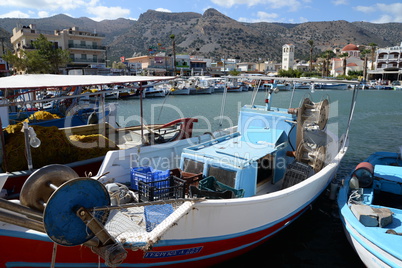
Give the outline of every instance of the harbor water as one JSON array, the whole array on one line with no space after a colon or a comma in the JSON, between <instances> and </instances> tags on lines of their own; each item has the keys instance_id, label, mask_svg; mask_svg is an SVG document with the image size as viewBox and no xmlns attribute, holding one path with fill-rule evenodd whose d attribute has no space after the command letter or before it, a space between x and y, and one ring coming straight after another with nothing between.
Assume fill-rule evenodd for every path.
<instances>
[{"instance_id":1,"label":"harbor water","mask_svg":"<svg viewBox=\"0 0 402 268\"><path fill-rule=\"evenodd\" d=\"M312 205L310 209L289 226L264 243L248 253L216 266L220 267L239 266L239 264L249 264L257 263L259 267L364 267L362 263L346 239L338 213L335 201L329 199L329 190L326 190ZM369 90L365 91L359 90L349 136L350 140L348 151L342 162L337 175L339 181L345 176L360 162L376 151L386 151L397 152L402 144L401 136L402 126L402 91ZM223 102L223 93L199 95L170 95L165 98L149 98L143 100L143 116L145 124L153 124L166 123L181 117L196 117L199 121L194 124L195 134L199 134L237 125L237 117L241 106L251 103L253 94L249 92L228 93ZM293 108L298 107L303 97L308 97L314 102L318 102L323 98L328 97L331 105L329 122L328 126L332 132L342 134L346 131L353 95L353 90L328 90L311 92L307 90L294 91L292 104L292 92L282 91L272 95L272 107ZM140 100L136 99L118 101L118 122L120 126L131 126L140 124ZM259 92L255 98L255 105L265 105L265 92Z\"/></svg>"}]
</instances>

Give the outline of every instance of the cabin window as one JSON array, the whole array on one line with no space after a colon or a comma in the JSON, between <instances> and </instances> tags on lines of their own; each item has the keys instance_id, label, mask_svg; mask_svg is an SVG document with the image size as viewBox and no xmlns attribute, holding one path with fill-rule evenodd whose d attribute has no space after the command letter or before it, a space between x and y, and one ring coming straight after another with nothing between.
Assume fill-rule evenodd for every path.
<instances>
[{"instance_id":1,"label":"cabin window","mask_svg":"<svg viewBox=\"0 0 402 268\"><path fill-rule=\"evenodd\" d=\"M195 161L191 159L185 158L184 160L183 171L184 171L192 173L198 174L203 172L204 164L201 162Z\"/></svg>"},{"instance_id":2,"label":"cabin window","mask_svg":"<svg viewBox=\"0 0 402 268\"><path fill-rule=\"evenodd\" d=\"M208 170L208 176L213 176L220 182L233 188L235 187L235 184L236 172L216 167L210 166Z\"/></svg>"}]
</instances>

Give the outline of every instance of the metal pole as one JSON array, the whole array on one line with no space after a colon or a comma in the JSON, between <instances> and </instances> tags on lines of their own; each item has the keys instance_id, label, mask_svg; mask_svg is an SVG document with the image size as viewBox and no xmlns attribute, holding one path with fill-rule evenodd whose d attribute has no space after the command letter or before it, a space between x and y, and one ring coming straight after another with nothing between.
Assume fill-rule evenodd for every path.
<instances>
[{"instance_id":1,"label":"metal pole","mask_svg":"<svg viewBox=\"0 0 402 268\"><path fill-rule=\"evenodd\" d=\"M0 199L0 207L4 209L12 211L17 212L30 217L35 218L35 220L42 221L42 213L36 211L29 208L10 201L4 199Z\"/></svg>"},{"instance_id":2,"label":"metal pole","mask_svg":"<svg viewBox=\"0 0 402 268\"><path fill-rule=\"evenodd\" d=\"M23 128L25 143L26 159L27 157L28 170L33 170L33 168L31 152L29 140L29 134L28 123L26 122L23 123Z\"/></svg>"},{"instance_id":3,"label":"metal pole","mask_svg":"<svg viewBox=\"0 0 402 268\"><path fill-rule=\"evenodd\" d=\"M41 222L11 213L9 213L4 211L0 211L0 221L14 225L15 225L26 228L35 230L41 232L45 233L45 230L42 222Z\"/></svg>"},{"instance_id":4,"label":"metal pole","mask_svg":"<svg viewBox=\"0 0 402 268\"><path fill-rule=\"evenodd\" d=\"M357 98L358 89L356 85L354 85L353 95L352 100L350 112L348 122L346 131L345 136L345 138L342 146L342 150L343 152L346 145L348 138L350 127L356 104Z\"/></svg>"}]
</instances>

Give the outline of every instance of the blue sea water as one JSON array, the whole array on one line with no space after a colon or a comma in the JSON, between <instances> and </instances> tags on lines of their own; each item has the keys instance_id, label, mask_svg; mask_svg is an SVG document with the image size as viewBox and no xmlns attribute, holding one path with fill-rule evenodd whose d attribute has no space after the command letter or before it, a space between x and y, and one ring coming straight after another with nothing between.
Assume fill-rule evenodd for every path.
<instances>
[{"instance_id":1,"label":"blue sea water","mask_svg":"<svg viewBox=\"0 0 402 268\"><path fill-rule=\"evenodd\" d=\"M258 263L258 266L287 267L363 267L362 263L347 241L342 229L335 202L329 200L325 192L312 206L312 208L284 230L268 241L250 252L216 267L224 267L236 265L240 263ZM398 152L402 142L402 91L360 90L357 95L357 100L349 135L350 140L348 151L342 162L337 177L341 178L346 175L360 162L376 151L387 151ZM251 102L252 92L227 93L224 107L222 107L222 93L207 95L169 96L165 98L143 99L144 121L149 124L165 123L180 117L197 117L199 122L195 124L195 134L202 133L236 125L240 107ZM300 90L295 92L292 103L290 103L292 92L281 92L272 95L272 106L284 108L298 107L303 97L309 97L312 101L317 102L326 97L330 99L330 118L328 126L333 132L344 133L347 126L353 95L353 90L329 90L312 92L305 90ZM139 125L140 119L140 100L132 100L118 101L118 121L121 126ZM260 91L256 96L255 104L264 105L265 93Z\"/></svg>"}]
</instances>

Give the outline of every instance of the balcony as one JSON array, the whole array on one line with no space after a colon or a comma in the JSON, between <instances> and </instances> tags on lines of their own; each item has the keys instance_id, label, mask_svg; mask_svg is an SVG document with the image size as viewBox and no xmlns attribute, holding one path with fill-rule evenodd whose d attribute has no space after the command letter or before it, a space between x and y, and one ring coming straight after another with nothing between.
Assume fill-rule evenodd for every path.
<instances>
[{"instance_id":1,"label":"balcony","mask_svg":"<svg viewBox=\"0 0 402 268\"><path fill-rule=\"evenodd\" d=\"M71 44L69 44L68 47L70 49L77 49L94 50L106 50L106 46L90 45Z\"/></svg>"},{"instance_id":2,"label":"balcony","mask_svg":"<svg viewBox=\"0 0 402 268\"><path fill-rule=\"evenodd\" d=\"M90 59L76 58L72 58L71 61L71 63L86 63L90 64L95 63L105 63L105 60L103 59Z\"/></svg>"},{"instance_id":3,"label":"balcony","mask_svg":"<svg viewBox=\"0 0 402 268\"><path fill-rule=\"evenodd\" d=\"M83 32L71 30L69 30L68 33L70 36L85 36L97 38L103 38L101 39L105 38L105 34L92 33L88 32Z\"/></svg>"}]
</instances>

